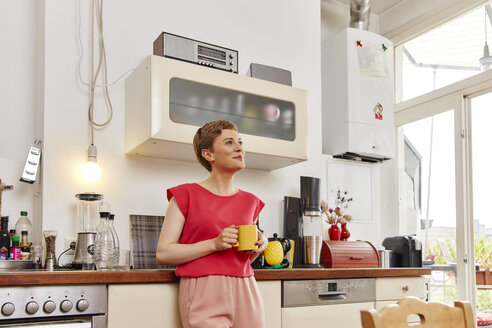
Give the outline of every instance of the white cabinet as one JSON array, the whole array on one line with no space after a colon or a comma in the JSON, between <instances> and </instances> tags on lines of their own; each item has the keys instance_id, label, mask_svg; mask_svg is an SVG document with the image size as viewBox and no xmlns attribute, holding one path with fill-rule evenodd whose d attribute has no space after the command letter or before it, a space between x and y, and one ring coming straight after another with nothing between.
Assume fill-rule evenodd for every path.
<instances>
[{"instance_id":1,"label":"white cabinet","mask_svg":"<svg viewBox=\"0 0 492 328\"><path fill-rule=\"evenodd\" d=\"M221 119L233 121L237 125L243 141L246 152L246 167L271 170L307 160L307 91L281 84L208 68L158 56L149 56L126 80L126 91L125 153L131 154L190 161L196 161L192 145L193 136L198 128L207 122Z\"/></svg>"},{"instance_id":2,"label":"white cabinet","mask_svg":"<svg viewBox=\"0 0 492 328\"><path fill-rule=\"evenodd\" d=\"M393 277L391 278L376 278L376 294L375 309L379 310L387 305L394 304L400 299L407 296L413 296L425 300L426 298L426 292L425 277ZM420 319L418 315L412 314L407 319L409 323L419 323Z\"/></svg>"},{"instance_id":3,"label":"white cabinet","mask_svg":"<svg viewBox=\"0 0 492 328\"><path fill-rule=\"evenodd\" d=\"M166 283L162 284L132 284L108 285L108 328L132 328L137 327L156 328L160 327L173 328L181 328L178 300L178 288L180 286L176 283Z\"/></svg>"},{"instance_id":4,"label":"white cabinet","mask_svg":"<svg viewBox=\"0 0 492 328\"><path fill-rule=\"evenodd\" d=\"M382 159L394 157L394 135L393 46L391 41L377 34L364 30L349 28L322 43L322 113L323 153L334 155L356 154L367 157Z\"/></svg>"},{"instance_id":5,"label":"white cabinet","mask_svg":"<svg viewBox=\"0 0 492 328\"><path fill-rule=\"evenodd\" d=\"M297 328L301 327L318 328L361 328L360 311L372 309L375 303L371 302L365 302L363 303L339 304L334 305L312 306L286 308L282 308L282 328Z\"/></svg>"},{"instance_id":6,"label":"white cabinet","mask_svg":"<svg viewBox=\"0 0 492 328\"><path fill-rule=\"evenodd\" d=\"M265 314L265 327L272 328L281 328L282 317L281 310L281 280L273 280L271 281L257 281L258 285L263 298Z\"/></svg>"},{"instance_id":7,"label":"white cabinet","mask_svg":"<svg viewBox=\"0 0 492 328\"><path fill-rule=\"evenodd\" d=\"M132 284L108 285L108 328L129 328L142 327L151 328L155 327L178 328L182 327L180 319L178 299L179 283L163 283L161 284ZM259 281L258 285L264 300L266 327L271 328L281 328L281 282L277 280L273 281Z\"/></svg>"}]
</instances>

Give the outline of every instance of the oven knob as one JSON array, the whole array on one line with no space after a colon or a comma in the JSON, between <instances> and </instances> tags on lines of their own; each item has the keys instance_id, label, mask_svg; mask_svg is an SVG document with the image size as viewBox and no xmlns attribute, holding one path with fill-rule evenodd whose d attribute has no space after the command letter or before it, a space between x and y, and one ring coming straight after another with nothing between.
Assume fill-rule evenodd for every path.
<instances>
[{"instance_id":1,"label":"oven knob","mask_svg":"<svg viewBox=\"0 0 492 328\"><path fill-rule=\"evenodd\" d=\"M31 301L27 303L26 308L26 312L29 314L34 314L39 310L39 306L37 302L33 301Z\"/></svg>"},{"instance_id":2,"label":"oven knob","mask_svg":"<svg viewBox=\"0 0 492 328\"><path fill-rule=\"evenodd\" d=\"M77 303L76 306L77 310L82 311L83 311L87 310L89 306L89 302L88 301L84 299L80 299Z\"/></svg>"},{"instance_id":3,"label":"oven knob","mask_svg":"<svg viewBox=\"0 0 492 328\"><path fill-rule=\"evenodd\" d=\"M56 308L56 303L54 301L48 300L50 301L45 302L43 306L43 309L45 313L52 313Z\"/></svg>"},{"instance_id":4,"label":"oven knob","mask_svg":"<svg viewBox=\"0 0 492 328\"><path fill-rule=\"evenodd\" d=\"M2 314L6 316L10 316L15 310L15 307L13 303L9 302L3 304L1 310Z\"/></svg>"},{"instance_id":5,"label":"oven knob","mask_svg":"<svg viewBox=\"0 0 492 328\"><path fill-rule=\"evenodd\" d=\"M60 306L60 310L63 312L68 312L72 309L73 305L71 301L67 300L65 300L61 302Z\"/></svg>"}]
</instances>

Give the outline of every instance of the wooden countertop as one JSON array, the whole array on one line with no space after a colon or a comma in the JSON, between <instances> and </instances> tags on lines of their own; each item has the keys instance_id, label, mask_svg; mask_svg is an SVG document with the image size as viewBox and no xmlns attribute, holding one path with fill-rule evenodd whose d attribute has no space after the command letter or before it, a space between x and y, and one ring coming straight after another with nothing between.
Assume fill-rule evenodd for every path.
<instances>
[{"instance_id":1,"label":"wooden countertop","mask_svg":"<svg viewBox=\"0 0 492 328\"><path fill-rule=\"evenodd\" d=\"M180 279L174 275L174 270L132 270L128 271L113 271L109 272L91 271L59 271L51 272L47 271L17 272L0 272L0 286L54 285L93 284L111 284L124 283L128 284L141 283L157 283L176 282ZM304 279L343 278L384 277L417 276L430 274L432 270L421 268L392 268L388 269L374 268L372 269L265 269L255 270L255 276L257 280L281 280Z\"/></svg>"}]
</instances>

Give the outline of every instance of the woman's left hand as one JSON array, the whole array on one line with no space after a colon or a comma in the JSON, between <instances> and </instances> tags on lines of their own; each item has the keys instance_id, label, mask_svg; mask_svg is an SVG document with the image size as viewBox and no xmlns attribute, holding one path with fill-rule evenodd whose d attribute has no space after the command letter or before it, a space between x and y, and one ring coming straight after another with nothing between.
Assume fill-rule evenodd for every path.
<instances>
[{"instance_id":1,"label":"woman's left hand","mask_svg":"<svg viewBox=\"0 0 492 328\"><path fill-rule=\"evenodd\" d=\"M256 244L258 247L259 248L249 251L252 254L258 255L262 253L266 248L268 244L268 241L266 237L258 230L257 233L257 240Z\"/></svg>"}]
</instances>

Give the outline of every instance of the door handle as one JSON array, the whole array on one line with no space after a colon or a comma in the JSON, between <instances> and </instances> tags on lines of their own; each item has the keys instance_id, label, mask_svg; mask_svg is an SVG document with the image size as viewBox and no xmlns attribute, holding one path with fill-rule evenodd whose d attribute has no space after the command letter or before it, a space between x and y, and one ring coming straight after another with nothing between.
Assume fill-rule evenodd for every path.
<instances>
[{"instance_id":1,"label":"door handle","mask_svg":"<svg viewBox=\"0 0 492 328\"><path fill-rule=\"evenodd\" d=\"M318 293L318 298L321 300L345 300L346 298L346 294L348 294L344 291L339 291L341 292L322 292Z\"/></svg>"}]
</instances>

